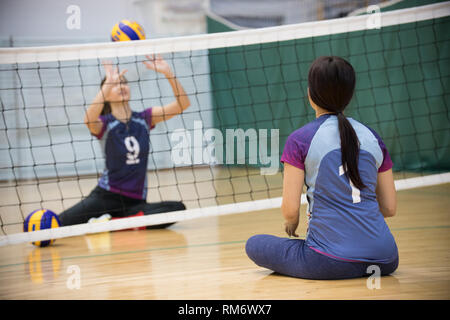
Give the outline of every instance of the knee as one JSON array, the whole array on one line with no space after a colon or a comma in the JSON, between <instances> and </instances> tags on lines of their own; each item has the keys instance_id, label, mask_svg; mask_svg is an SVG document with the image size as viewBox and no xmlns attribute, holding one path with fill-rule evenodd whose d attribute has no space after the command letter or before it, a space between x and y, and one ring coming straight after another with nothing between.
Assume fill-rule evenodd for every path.
<instances>
[{"instance_id":1,"label":"knee","mask_svg":"<svg viewBox=\"0 0 450 320\"><path fill-rule=\"evenodd\" d=\"M388 265L382 267L381 271L381 275L383 276L392 274L393 273L397 270L399 263L399 259L397 256L397 259L392 263Z\"/></svg>"},{"instance_id":2,"label":"knee","mask_svg":"<svg viewBox=\"0 0 450 320\"><path fill-rule=\"evenodd\" d=\"M186 210L186 205L185 207L184 203L180 202L177 202L175 206L176 207L176 211L181 210Z\"/></svg>"},{"instance_id":3,"label":"knee","mask_svg":"<svg viewBox=\"0 0 450 320\"><path fill-rule=\"evenodd\" d=\"M186 206L182 203L184 202L176 201L170 201L166 202L166 203L169 210L167 211L177 211L186 210Z\"/></svg>"},{"instance_id":4,"label":"knee","mask_svg":"<svg viewBox=\"0 0 450 320\"><path fill-rule=\"evenodd\" d=\"M78 223L82 223L85 221L80 221L81 219L76 215L67 210L58 215L58 217L60 224L61 227L73 225Z\"/></svg>"},{"instance_id":5,"label":"knee","mask_svg":"<svg viewBox=\"0 0 450 320\"><path fill-rule=\"evenodd\" d=\"M254 261L259 259L260 254L263 249L265 240L267 237L267 235L259 234L261 235L255 235L249 238L246 243L245 247L246 253L250 259Z\"/></svg>"},{"instance_id":6,"label":"knee","mask_svg":"<svg viewBox=\"0 0 450 320\"><path fill-rule=\"evenodd\" d=\"M254 239L258 236L252 236L246 241L245 250L247 255L253 260L252 257L253 250L255 245L255 241Z\"/></svg>"},{"instance_id":7,"label":"knee","mask_svg":"<svg viewBox=\"0 0 450 320\"><path fill-rule=\"evenodd\" d=\"M66 226L68 225L66 220L66 216L64 212L63 212L59 214L58 213L58 218L60 222L60 226L63 227L61 226Z\"/></svg>"}]
</instances>

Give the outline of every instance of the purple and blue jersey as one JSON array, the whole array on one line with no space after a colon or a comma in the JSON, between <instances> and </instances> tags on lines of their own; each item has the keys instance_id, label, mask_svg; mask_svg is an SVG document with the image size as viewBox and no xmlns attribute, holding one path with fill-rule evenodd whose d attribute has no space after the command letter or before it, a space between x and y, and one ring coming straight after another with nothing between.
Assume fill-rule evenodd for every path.
<instances>
[{"instance_id":1,"label":"purple and blue jersey","mask_svg":"<svg viewBox=\"0 0 450 320\"><path fill-rule=\"evenodd\" d=\"M397 246L380 210L375 193L378 173L391 169L393 165L385 145L379 135L373 130L353 119L348 118L358 137L360 144L358 167L361 178L366 187L360 190L353 186L343 169L341 158L341 149L337 115L323 115L292 133L287 139L281 159L282 163L287 163L305 171L305 184L307 188L307 198L309 206L309 223L306 238L306 244L312 249L322 254L338 259L348 261L358 261L380 263L389 263L397 258Z\"/></svg>"},{"instance_id":2,"label":"purple and blue jersey","mask_svg":"<svg viewBox=\"0 0 450 320\"><path fill-rule=\"evenodd\" d=\"M137 199L146 199L147 193L147 168L149 149L151 122L152 110L149 108L141 112L132 112L132 116L127 123L122 122L118 120L111 114L99 116L103 125L100 133L96 136L102 143L106 161L105 169L97 184L103 189L129 197Z\"/></svg>"}]
</instances>

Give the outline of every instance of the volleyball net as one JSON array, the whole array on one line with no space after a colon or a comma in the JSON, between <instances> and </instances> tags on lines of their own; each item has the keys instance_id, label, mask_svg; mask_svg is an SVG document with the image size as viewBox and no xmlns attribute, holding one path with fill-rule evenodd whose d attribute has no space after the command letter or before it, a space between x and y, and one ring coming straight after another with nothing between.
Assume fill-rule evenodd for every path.
<instances>
[{"instance_id":1,"label":"volleyball net","mask_svg":"<svg viewBox=\"0 0 450 320\"><path fill-rule=\"evenodd\" d=\"M341 56L352 64L357 74L355 94L345 114L370 126L381 135L393 159L397 190L421 187L450 182L449 90L450 52L450 2L414 8L285 26L213 33L204 35L127 42L45 47L0 48L0 97L1 107L0 130L0 245L46 240L92 233L133 228L205 217L276 208L281 207L282 169L279 160L289 133L315 119L307 97L307 74L312 60L323 55ZM174 99L169 83L161 74L146 69L142 62L151 54L160 54L169 64L189 97L191 105L185 112L156 126L150 133L147 202L172 200L183 201L187 210L23 233L23 220L35 209L48 209L58 214L86 197L96 185L106 165L101 143L89 133L84 122L85 112L99 90L104 73L102 62L108 60L127 72L126 77L131 91L129 104L134 111L166 104Z\"/></svg>"}]
</instances>

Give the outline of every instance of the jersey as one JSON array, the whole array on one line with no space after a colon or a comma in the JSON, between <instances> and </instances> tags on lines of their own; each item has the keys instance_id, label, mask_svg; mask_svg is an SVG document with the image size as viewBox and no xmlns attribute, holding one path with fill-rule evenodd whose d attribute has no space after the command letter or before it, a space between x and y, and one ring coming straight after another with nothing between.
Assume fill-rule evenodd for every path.
<instances>
[{"instance_id":1,"label":"jersey","mask_svg":"<svg viewBox=\"0 0 450 320\"><path fill-rule=\"evenodd\" d=\"M309 217L308 229L305 241L310 248L320 253L340 260L381 263L388 263L393 261L398 255L396 243L380 211L375 192L378 172L382 172L391 169L393 165L385 145L379 135L373 130L353 119L348 118L358 137L360 144L358 167L361 178L366 188L360 190L355 187L346 175L342 165L340 139L337 115L323 115L292 133L288 138L283 151L281 162L290 164L305 171Z\"/></svg>"},{"instance_id":2,"label":"jersey","mask_svg":"<svg viewBox=\"0 0 450 320\"><path fill-rule=\"evenodd\" d=\"M132 112L130 120L126 123L119 121L111 114L100 116L102 123L102 128L100 132L97 136L101 141L103 147L105 159L105 169L97 184L103 189L132 198L145 200L147 195L147 167L150 144L149 132L151 128L151 107L141 112Z\"/></svg>"}]
</instances>

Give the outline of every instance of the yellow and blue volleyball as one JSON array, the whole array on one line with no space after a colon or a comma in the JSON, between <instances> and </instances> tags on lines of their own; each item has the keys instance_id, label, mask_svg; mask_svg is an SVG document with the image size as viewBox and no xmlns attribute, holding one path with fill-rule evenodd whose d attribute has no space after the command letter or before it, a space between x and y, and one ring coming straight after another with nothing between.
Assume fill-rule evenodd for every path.
<instances>
[{"instance_id":1,"label":"yellow and blue volleyball","mask_svg":"<svg viewBox=\"0 0 450 320\"><path fill-rule=\"evenodd\" d=\"M39 209L30 213L24 222L24 232L29 232L42 230L46 229L57 228L61 225L58 216L53 212L49 210L45 209ZM33 245L41 247L45 247L52 244L55 240L51 240L39 241L33 242Z\"/></svg>"},{"instance_id":2,"label":"yellow and blue volleyball","mask_svg":"<svg viewBox=\"0 0 450 320\"><path fill-rule=\"evenodd\" d=\"M111 32L111 41L122 41L141 40L145 40L145 34L143 29L137 22L133 21L126 20L122 20L114 26Z\"/></svg>"}]
</instances>

